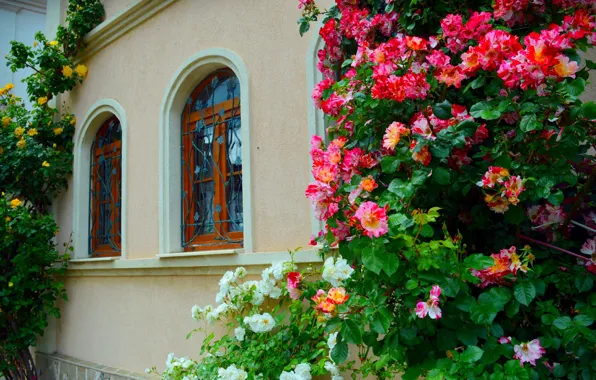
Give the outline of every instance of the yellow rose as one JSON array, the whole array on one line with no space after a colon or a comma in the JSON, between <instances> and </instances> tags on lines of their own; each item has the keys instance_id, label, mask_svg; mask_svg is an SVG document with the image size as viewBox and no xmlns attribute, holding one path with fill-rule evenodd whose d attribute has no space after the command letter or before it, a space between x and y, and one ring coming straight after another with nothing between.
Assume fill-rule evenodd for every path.
<instances>
[{"instance_id":1,"label":"yellow rose","mask_svg":"<svg viewBox=\"0 0 596 380\"><path fill-rule=\"evenodd\" d=\"M50 164L46 161L45 160L42 164L43 167L50 167Z\"/></svg>"},{"instance_id":2,"label":"yellow rose","mask_svg":"<svg viewBox=\"0 0 596 380\"><path fill-rule=\"evenodd\" d=\"M84 78L86 77L88 70L88 68L84 65L79 64L75 69L75 72L80 76Z\"/></svg>"},{"instance_id":3,"label":"yellow rose","mask_svg":"<svg viewBox=\"0 0 596 380\"><path fill-rule=\"evenodd\" d=\"M72 75L73 71L71 67L69 66L63 66L62 70L62 74L67 78L70 78Z\"/></svg>"},{"instance_id":4,"label":"yellow rose","mask_svg":"<svg viewBox=\"0 0 596 380\"><path fill-rule=\"evenodd\" d=\"M32 137L38 135L38 131L34 128L33 128L28 131L28 135Z\"/></svg>"},{"instance_id":5,"label":"yellow rose","mask_svg":"<svg viewBox=\"0 0 596 380\"><path fill-rule=\"evenodd\" d=\"M54 148L58 147L57 146L54 142L53 147Z\"/></svg>"},{"instance_id":6,"label":"yellow rose","mask_svg":"<svg viewBox=\"0 0 596 380\"><path fill-rule=\"evenodd\" d=\"M13 209L22 205L22 202L17 198L13 199L10 203L12 209L13 207Z\"/></svg>"},{"instance_id":7,"label":"yellow rose","mask_svg":"<svg viewBox=\"0 0 596 380\"><path fill-rule=\"evenodd\" d=\"M9 282L8 285L8 287L12 287L15 285L11 282Z\"/></svg>"},{"instance_id":8,"label":"yellow rose","mask_svg":"<svg viewBox=\"0 0 596 380\"><path fill-rule=\"evenodd\" d=\"M18 148L24 148L26 146L26 142L25 139L21 138L17 143L18 144L16 144Z\"/></svg>"},{"instance_id":9,"label":"yellow rose","mask_svg":"<svg viewBox=\"0 0 596 380\"><path fill-rule=\"evenodd\" d=\"M8 91L4 88L0 88L0 96L5 95L7 92Z\"/></svg>"},{"instance_id":10,"label":"yellow rose","mask_svg":"<svg viewBox=\"0 0 596 380\"><path fill-rule=\"evenodd\" d=\"M70 122L71 125L75 125L77 120L76 119L74 116L70 121Z\"/></svg>"},{"instance_id":11,"label":"yellow rose","mask_svg":"<svg viewBox=\"0 0 596 380\"><path fill-rule=\"evenodd\" d=\"M10 90L14 88L14 85L12 83L8 83L5 87L6 90Z\"/></svg>"},{"instance_id":12,"label":"yellow rose","mask_svg":"<svg viewBox=\"0 0 596 380\"><path fill-rule=\"evenodd\" d=\"M34 47L37 47L38 46L38 42L36 41L34 41L33 44Z\"/></svg>"},{"instance_id":13,"label":"yellow rose","mask_svg":"<svg viewBox=\"0 0 596 380\"><path fill-rule=\"evenodd\" d=\"M6 221L7 223L11 221L11 219L8 215L5 219L5 223Z\"/></svg>"},{"instance_id":14,"label":"yellow rose","mask_svg":"<svg viewBox=\"0 0 596 380\"><path fill-rule=\"evenodd\" d=\"M9 117L7 116L3 116L5 117L2 117L2 122L1 120L3 127L7 127L11 122L13 120Z\"/></svg>"},{"instance_id":15,"label":"yellow rose","mask_svg":"<svg viewBox=\"0 0 596 380\"><path fill-rule=\"evenodd\" d=\"M53 131L55 135L59 135L62 134L63 130L63 128L54 128Z\"/></svg>"},{"instance_id":16,"label":"yellow rose","mask_svg":"<svg viewBox=\"0 0 596 380\"><path fill-rule=\"evenodd\" d=\"M47 103L48 100L47 97L41 97L39 98L38 99L38 103L39 105L43 105L43 104Z\"/></svg>"},{"instance_id":17,"label":"yellow rose","mask_svg":"<svg viewBox=\"0 0 596 380\"><path fill-rule=\"evenodd\" d=\"M50 41L49 44L48 42L49 46L54 46L58 45L58 42L56 40L52 40L54 41Z\"/></svg>"},{"instance_id":18,"label":"yellow rose","mask_svg":"<svg viewBox=\"0 0 596 380\"><path fill-rule=\"evenodd\" d=\"M15 128L14 133L16 137L22 137L25 131L26 130L22 127L18 126L19 127Z\"/></svg>"}]
</instances>

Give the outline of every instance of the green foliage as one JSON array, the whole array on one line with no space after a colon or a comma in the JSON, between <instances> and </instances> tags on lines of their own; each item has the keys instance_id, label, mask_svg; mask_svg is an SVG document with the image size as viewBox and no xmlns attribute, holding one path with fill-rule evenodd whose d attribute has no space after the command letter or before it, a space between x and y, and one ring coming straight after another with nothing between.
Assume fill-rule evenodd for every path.
<instances>
[{"instance_id":1,"label":"green foliage","mask_svg":"<svg viewBox=\"0 0 596 380\"><path fill-rule=\"evenodd\" d=\"M76 121L73 114L53 108L48 102L57 95L71 90L87 76L87 67L73 64L74 56L82 45L82 39L103 17L103 7L99 0L71 0L68 7L65 27L60 27L55 41L48 41L40 31L36 34L33 47L12 40L6 64L14 71L30 67L34 73L23 79L33 108L27 109L21 99L11 95L12 83L0 88L0 190L2 194L0 201L0 304L0 371L7 379L36 377L36 371L29 349L43 333L49 316L59 317L58 299L66 299L65 287L58 277L64 274L69 254L60 252L53 242L58 230L49 210L52 200L67 187L67 179L72 171L72 142ZM64 252L70 251L70 247L65 245Z\"/></svg>"}]
</instances>

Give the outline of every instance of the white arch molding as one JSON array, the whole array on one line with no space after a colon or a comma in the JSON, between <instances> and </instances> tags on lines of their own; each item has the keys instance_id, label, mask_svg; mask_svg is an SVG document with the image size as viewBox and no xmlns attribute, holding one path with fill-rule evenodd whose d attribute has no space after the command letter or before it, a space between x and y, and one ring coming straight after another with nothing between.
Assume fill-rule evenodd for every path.
<instances>
[{"instance_id":1,"label":"white arch molding","mask_svg":"<svg viewBox=\"0 0 596 380\"><path fill-rule=\"evenodd\" d=\"M245 65L241 58L230 50L221 48L210 48L196 53L187 60L174 75L166 91L160 108L159 131L159 255L183 253L181 238L181 194L182 190L180 161L181 133L181 117L185 104L193 89L207 76L214 71L221 68L228 68L232 70L240 82L241 126L241 136L242 146L241 150L243 170L242 182L244 239L244 252L249 253L253 251L252 201L251 192L250 121L249 75Z\"/></svg>"},{"instance_id":2,"label":"white arch molding","mask_svg":"<svg viewBox=\"0 0 596 380\"><path fill-rule=\"evenodd\" d=\"M121 149L121 171L122 175L121 190L121 258L126 258L127 250L127 170L128 126L125 110L115 99L100 99L92 106L83 120L81 127L76 130L74 137L73 208L73 243L75 259L89 259L88 245L89 223L89 202L90 152L96 133L106 120L116 115L120 123L122 132Z\"/></svg>"},{"instance_id":3,"label":"white arch molding","mask_svg":"<svg viewBox=\"0 0 596 380\"><path fill-rule=\"evenodd\" d=\"M323 74L317 69L318 59L318 51L324 47L324 42L319 35L319 31L322 23L312 24L310 32L308 33L312 33L311 39L306 57L307 77L306 82L307 86L306 90L307 96L308 122L309 139L314 135L325 136L325 116L323 112L315 106L311 96L314 88L316 84L323 80ZM323 227L323 223L315 217L314 211L311 206L311 226L312 234L316 236ZM315 178L310 175L311 181Z\"/></svg>"}]
</instances>

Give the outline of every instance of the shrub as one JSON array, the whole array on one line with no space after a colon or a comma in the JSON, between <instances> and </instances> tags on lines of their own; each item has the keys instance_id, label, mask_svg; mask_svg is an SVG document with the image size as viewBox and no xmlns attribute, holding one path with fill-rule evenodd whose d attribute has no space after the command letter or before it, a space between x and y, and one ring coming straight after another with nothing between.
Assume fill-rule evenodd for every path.
<instances>
[{"instance_id":1,"label":"shrub","mask_svg":"<svg viewBox=\"0 0 596 380\"><path fill-rule=\"evenodd\" d=\"M323 18L320 34L326 45L319 53L319 68L325 77L312 93L314 103L329 117L327 136L312 138L313 181L306 192L325 227L316 240L323 245L322 255L349 262L350 277L335 283L328 273L339 271L327 260L321 281L302 280L298 286L302 293L292 304L286 317L277 306L273 318L281 327L249 334L241 341L226 336L214 343L209 337L202 346L212 355L198 363L186 361L184 375L191 378L207 368L212 378L249 378L310 379L312 375L328 373L338 378L350 368L354 373L386 379L402 373L404 379L533 379L555 377L587 379L596 378L596 335L592 327L596 314L596 297L592 291L596 272L595 145L596 104L579 100L596 64L578 53L596 43L596 9L592 1L575 0L434 2L430 1L339 0L327 11L319 10L313 0L301 0L300 33L308 31L310 22ZM290 341L298 345L290 353L276 342L296 325L295 316L310 318L310 327ZM248 305L239 309L224 307L234 321L232 327L250 325L251 317L263 311ZM294 290L291 285L282 290L285 304ZM180 378L176 371L166 373L163 378ZM284 273L280 281L298 276ZM171 361L168 371L181 366Z\"/></svg>"}]
</instances>

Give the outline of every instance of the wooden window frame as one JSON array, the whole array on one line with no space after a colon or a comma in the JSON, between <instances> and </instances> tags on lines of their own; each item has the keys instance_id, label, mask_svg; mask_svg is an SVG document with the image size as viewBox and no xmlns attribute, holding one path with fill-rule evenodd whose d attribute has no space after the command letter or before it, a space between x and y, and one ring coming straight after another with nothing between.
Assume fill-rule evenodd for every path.
<instances>
[{"instance_id":1,"label":"wooden window frame","mask_svg":"<svg viewBox=\"0 0 596 380\"><path fill-rule=\"evenodd\" d=\"M226 195L225 183L230 176L242 175L242 170L230 173L227 163L226 150L228 121L233 118L240 118L241 110L239 98L235 98L210 106L205 109L191 112L199 94L209 85L216 76L222 79L235 75L230 69L221 69L212 73L202 80L192 93L182 115L182 161L188 158L188 162L182 162L182 166L195 162L196 149L192 148L195 134L190 132L195 129L196 122L200 120L206 121L205 126L216 124L213 132L212 159L217 158L217 162L211 166L220 168L221 175L212 172L212 177L195 180L193 176L182 170L182 190L188 194L192 194L197 183L213 181L213 204L221 206L221 212L213 212L213 233L194 236L194 216L199 211L195 201L190 202L190 210L186 209L184 199L182 203L182 215L183 223L182 230L184 251L201 251L217 249L235 249L243 247L244 231L229 231L229 222L221 222L229 219ZM218 115L222 117L220 121L214 120ZM226 241L219 236L227 236ZM191 200L195 199L191 195Z\"/></svg>"},{"instance_id":2,"label":"wooden window frame","mask_svg":"<svg viewBox=\"0 0 596 380\"><path fill-rule=\"evenodd\" d=\"M91 234L89 238L89 249L91 257L114 257L121 256L121 238L120 234L121 212L121 207L116 207L117 204L121 204L121 189L118 184L122 182L122 139L113 142L102 147L95 147L96 139L109 128L110 123L115 122L120 123L117 117L113 116L104 122L96 134L92 147L91 158L91 185L95 194L101 194L102 183L99 177L99 158L103 156L105 159L109 159L112 163L111 167L117 169L110 184L112 197L113 198L106 201L102 200L100 196L95 197L90 200L91 206L91 215L90 219L91 227ZM106 244L99 244L98 239L98 235L101 229L100 212L101 205L112 203L113 211L110 217L111 221L111 229L110 234L114 235L114 240L119 250L116 250L109 242Z\"/></svg>"}]
</instances>

